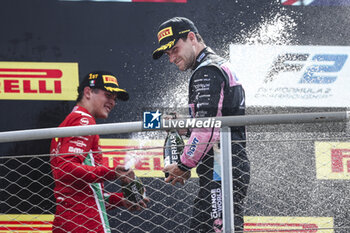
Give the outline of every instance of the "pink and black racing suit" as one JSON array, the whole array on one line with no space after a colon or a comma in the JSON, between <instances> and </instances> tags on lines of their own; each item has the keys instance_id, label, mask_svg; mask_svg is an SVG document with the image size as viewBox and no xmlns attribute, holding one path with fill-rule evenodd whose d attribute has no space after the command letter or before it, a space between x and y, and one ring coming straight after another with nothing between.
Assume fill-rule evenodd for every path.
<instances>
[{"instance_id":1,"label":"pink and black racing suit","mask_svg":"<svg viewBox=\"0 0 350 233\"><path fill-rule=\"evenodd\" d=\"M207 232L220 231L222 223L222 199L221 184L220 151L219 146L220 132L220 128L198 128L192 130L188 142L189 146L185 147L179 163L179 169L186 170L196 167L199 178L200 189L194 205L191 223L191 229L195 232ZM191 75L189 86L189 103L190 113L192 117L213 117L243 115L245 114L245 99L244 90L237 78L230 63L222 58L216 55L211 49L207 47L198 55L192 76ZM236 231L242 231L243 227L243 200L246 195L248 186L250 179L250 164L246 154L244 140L246 139L245 126L240 127L231 127L231 137L233 141L242 141L232 143L232 160L234 211L235 217L234 221Z\"/></svg>"}]
</instances>

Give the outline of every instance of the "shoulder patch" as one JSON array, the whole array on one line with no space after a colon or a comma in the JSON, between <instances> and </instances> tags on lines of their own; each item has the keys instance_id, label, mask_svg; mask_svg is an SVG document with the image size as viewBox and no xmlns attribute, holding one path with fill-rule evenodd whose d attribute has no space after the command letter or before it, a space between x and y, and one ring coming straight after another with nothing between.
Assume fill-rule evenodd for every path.
<instances>
[{"instance_id":1,"label":"shoulder patch","mask_svg":"<svg viewBox=\"0 0 350 233\"><path fill-rule=\"evenodd\" d=\"M88 125L89 123L89 119L85 117L82 117L80 120L80 124L83 125Z\"/></svg>"}]
</instances>

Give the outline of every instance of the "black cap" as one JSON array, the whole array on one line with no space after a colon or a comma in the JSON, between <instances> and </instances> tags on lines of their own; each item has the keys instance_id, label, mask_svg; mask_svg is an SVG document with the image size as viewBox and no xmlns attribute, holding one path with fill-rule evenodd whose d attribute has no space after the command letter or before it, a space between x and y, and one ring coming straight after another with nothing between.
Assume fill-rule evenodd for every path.
<instances>
[{"instance_id":1,"label":"black cap","mask_svg":"<svg viewBox=\"0 0 350 233\"><path fill-rule=\"evenodd\" d=\"M153 52L153 59L157 59L161 57L163 55L164 51L171 49L177 42L180 38L185 38L190 31L197 33L199 32L192 21L186 18L182 17L175 17L166 21L159 26L157 37L158 37L158 42L161 46Z\"/></svg>"},{"instance_id":2,"label":"black cap","mask_svg":"<svg viewBox=\"0 0 350 233\"><path fill-rule=\"evenodd\" d=\"M95 72L91 72L84 77L78 88L78 92L80 92L86 87L101 89L112 93L117 93L117 98L123 101L127 101L129 99L129 95L126 91L126 90L119 88L119 86L118 82L116 78L112 73L103 71L97 71Z\"/></svg>"}]
</instances>

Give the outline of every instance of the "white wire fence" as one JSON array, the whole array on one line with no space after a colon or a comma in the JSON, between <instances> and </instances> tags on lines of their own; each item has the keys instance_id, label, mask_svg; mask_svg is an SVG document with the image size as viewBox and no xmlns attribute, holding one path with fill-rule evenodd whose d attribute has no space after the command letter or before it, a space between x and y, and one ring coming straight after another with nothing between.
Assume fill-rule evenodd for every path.
<instances>
[{"instance_id":1,"label":"white wire fence","mask_svg":"<svg viewBox=\"0 0 350 233\"><path fill-rule=\"evenodd\" d=\"M350 172L350 138L347 124L334 125L334 120L330 124L316 123L302 124L298 127L289 127L249 126L245 151L250 161L250 184L242 184L241 188L248 188L247 195L242 204L244 211L244 232L300 232L341 233L350 232L350 218L348 208L350 204L349 186ZM194 204L199 188L199 180L194 168L191 177L183 186L179 185L173 186L164 182L163 163L162 153L164 140L120 139L103 138L101 142L103 153L103 162L106 166L113 167L134 159L134 170L145 186L147 195L151 200L147 208L139 212L131 212L123 208L116 208L108 211L108 217L112 232L189 232ZM14 156L0 155L0 182L1 186L0 203L0 232L51 232L56 203L53 193L54 183L50 163L50 154L44 155L18 155ZM120 192L122 187L118 181L105 181L105 190L109 192ZM221 200L216 197L211 200L217 206Z\"/></svg>"}]
</instances>

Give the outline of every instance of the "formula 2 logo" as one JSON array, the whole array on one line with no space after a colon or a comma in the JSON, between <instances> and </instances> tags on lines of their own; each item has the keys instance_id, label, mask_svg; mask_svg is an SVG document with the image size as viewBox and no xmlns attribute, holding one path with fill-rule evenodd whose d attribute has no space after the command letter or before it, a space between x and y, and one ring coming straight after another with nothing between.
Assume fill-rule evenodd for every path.
<instances>
[{"instance_id":1,"label":"formula 2 logo","mask_svg":"<svg viewBox=\"0 0 350 233\"><path fill-rule=\"evenodd\" d=\"M278 75L284 72L299 72L303 71L303 75L299 81L299 83L308 84L329 84L334 82L337 78L336 73L340 72L348 58L348 54L316 54L312 56L308 53L285 53L277 56L269 70L264 80L265 83L271 82L277 79Z\"/></svg>"}]
</instances>

